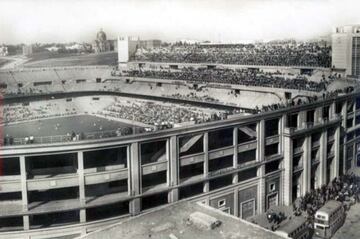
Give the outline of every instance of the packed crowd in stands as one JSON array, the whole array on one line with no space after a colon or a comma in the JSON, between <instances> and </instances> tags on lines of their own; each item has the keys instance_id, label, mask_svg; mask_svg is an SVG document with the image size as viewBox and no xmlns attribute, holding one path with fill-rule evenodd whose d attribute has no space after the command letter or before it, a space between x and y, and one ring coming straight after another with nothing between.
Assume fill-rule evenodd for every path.
<instances>
[{"instance_id":1,"label":"packed crowd in stands","mask_svg":"<svg viewBox=\"0 0 360 239\"><path fill-rule=\"evenodd\" d=\"M139 48L135 54L135 60L140 61L163 62L199 63L214 63L229 64L252 65L290 66L331 67L331 47L321 42L298 42L290 41L288 42L276 42L249 44L179 44L174 44L160 48L146 49Z\"/></svg>"},{"instance_id":2,"label":"packed crowd in stands","mask_svg":"<svg viewBox=\"0 0 360 239\"><path fill-rule=\"evenodd\" d=\"M75 109L67 109L66 112L58 113L60 112L55 112L53 111L54 107L55 106L50 103L45 104L47 105L40 106L36 108L30 107L29 104L25 104L15 103L17 104L5 105L3 107L3 115L2 119L0 123L8 124L9 123L25 121L43 119L43 118L56 117L68 115L73 115L77 113Z\"/></svg>"},{"instance_id":3,"label":"packed crowd in stands","mask_svg":"<svg viewBox=\"0 0 360 239\"><path fill-rule=\"evenodd\" d=\"M219 102L219 99L216 99L208 95L202 96L195 95L197 94L193 92L190 93L185 95L179 93L173 94L170 96L171 98L187 100L197 101L206 102L216 103ZM169 96L167 95L163 95L167 97Z\"/></svg>"},{"instance_id":4,"label":"packed crowd in stands","mask_svg":"<svg viewBox=\"0 0 360 239\"><path fill-rule=\"evenodd\" d=\"M128 76L135 77L180 80L201 83L214 83L235 84L249 86L267 87L313 91L319 92L325 90L328 84L330 79L323 78L318 82L310 81L303 75L287 78L279 72L271 73L260 70L244 69L213 69L201 68L195 69L191 67L187 68L184 68L180 70L132 70L127 72Z\"/></svg>"},{"instance_id":5,"label":"packed crowd in stands","mask_svg":"<svg viewBox=\"0 0 360 239\"><path fill-rule=\"evenodd\" d=\"M180 124L185 122L189 122L198 123L206 122L218 119L226 119L226 113L210 114L191 106L183 107L177 105L169 104L158 104L154 102L141 101L131 102L123 102L117 99L115 103L106 108L99 113L103 115L108 117L112 117L129 120L130 121L140 122L147 125L154 126L158 129L171 128L176 124Z\"/></svg>"},{"instance_id":6,"label":"packed crowd in stands","mask_svg":"<svg viewBox=\"0 0 360 239\"><path fill-rule=\"evenodd\" d=\"M350 86L343 89L336 89L338 90L328 92L328 91L323 93L321 97L316 96L316 95L312 96L308 96L306 100L303 100L300 98L297 100L286 101L286 102L268 105L263 105L261 108L257 107L254 109L254 113L258 113L272 111L276 110L293 106L315 102L319 100L323 100L332 98L336 98L339 94L346 94L350 93L354 91L354 87Z\"/></svg>"},{"instance_id":7,"label":"packed crowd in stands","mask_svg":"<svg viewBox=\"0 0 360 239\"><path fill-rule=\"evenodd\" d=\"M295 215L304 215L308 218L309 225L313 225L314 220L314 216L317 210L323 206L327 201L331 200L335 200L339 201L343 203L345 208L349 209L351 205L355 203L360 202L360 177L353 174L348 175L344 175L334 179L328 185L324 185L320 188L318 188L307 193L303 197L299 197L293 204L293 208Z\"/></svg>"}]
</instances>

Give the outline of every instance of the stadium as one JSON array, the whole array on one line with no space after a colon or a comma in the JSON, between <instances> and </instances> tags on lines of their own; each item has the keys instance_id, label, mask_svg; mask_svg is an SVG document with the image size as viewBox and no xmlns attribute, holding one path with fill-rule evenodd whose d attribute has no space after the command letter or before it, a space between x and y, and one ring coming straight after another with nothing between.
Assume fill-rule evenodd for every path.
<instances>
[{"instance_id":1,"label":"stadium","mask_svg":"<svg viewBox=\"0 0 360 239\"><path fill-rule=\"evenodd\" d=\"M126 50L118 39L119 62L117 66L96 65L60 66L33 65L18 69L0 71L2 98L2 148L0 152L0 178L1 182L0 203L0 238L48 238L49 233L54 237L74 237L91 232L123 219L149 211L160 206L183 200L201 202L243 219L262 213L274 205L291 205L294 200L309 191L327 184L357 166L360 116L360 95L358 91L357 74L349 74L341 67L332 67L329 46L286 43L277 43L259 46L225 45L182 46L145 51L138 48L128 63L122 60L132 53L131 44L127 41Z\"/></svg>"}]
</instances>

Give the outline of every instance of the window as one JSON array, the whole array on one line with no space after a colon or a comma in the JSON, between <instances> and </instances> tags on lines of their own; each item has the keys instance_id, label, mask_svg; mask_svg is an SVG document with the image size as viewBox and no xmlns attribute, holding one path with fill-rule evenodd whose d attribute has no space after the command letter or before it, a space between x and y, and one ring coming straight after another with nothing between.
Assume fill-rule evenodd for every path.
<instances>
[{"instance_id":1,"label":"window","mask_svg":"<svg viewBox=\"0 0 360 239\"><path fill-rule=\"evenodd\" d=\"M276 188L275 183L270 183L269 186L269 191L272 192L276 190Z\"/></svg>"},{"instance_id":2,"label":"window","mask_svg":"<svg viewBox=\"0 0 360 239\"><path fill-rule=\"evenodd\" d=\"M218 203L218 208L220 208L226 206L226 199L221 199L223 200L219 200Z\"/></svg>"},{"instance_id":3,"label":"window","mask_svg":"<svg viewBox=\"0 0 360 239\"><path fill-rule=\"evenodd\" d=\"M220 209L222 211L228 214L230 214L230 209L231 208L228 207Z\"/></svg>"}]
</instances>

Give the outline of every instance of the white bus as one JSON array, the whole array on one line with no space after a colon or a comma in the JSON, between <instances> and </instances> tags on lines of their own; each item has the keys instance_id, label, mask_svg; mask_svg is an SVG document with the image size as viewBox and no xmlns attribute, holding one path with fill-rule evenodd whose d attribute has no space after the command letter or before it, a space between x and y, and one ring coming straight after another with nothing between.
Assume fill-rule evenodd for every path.
<instances>
[{"instance_id":1,"label":"white bus","mask_svg":"<svg viewBox=\"0 0 360 239\"><path fill-rule=\"evenodd\" d=\"M342 203L334 200L330 200L332 201L329 201L315 213L314 231L316 236L318 237L325 238L331 238L338 229L344 222L345 216L345 211L343 206Z\"/></svg>"}]
</instances>

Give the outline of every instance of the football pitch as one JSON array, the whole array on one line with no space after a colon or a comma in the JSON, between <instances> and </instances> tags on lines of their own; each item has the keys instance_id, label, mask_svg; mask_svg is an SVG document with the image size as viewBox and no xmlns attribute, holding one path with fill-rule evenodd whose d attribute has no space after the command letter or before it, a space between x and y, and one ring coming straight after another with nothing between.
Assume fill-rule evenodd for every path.
<instances>
[{"instance_id":1,"label":"football pitch","mask_svg":"<svg viewBox=\"0 0 360 239\"><path fill-rule=\"evenodd\" d=\"M72 134L73 131L75 134L97 132L115 130L119 128L126 127L132 127L132 125L121 122L100 117L92 115L77 115L57 118L45 119L41 119L34 121L20 123L9 125L4 126L4 136L7 135L11 136L15 138L23 138L29 136L39 137L44 136L51 136Z\"/></svg>"}]
</instances>

